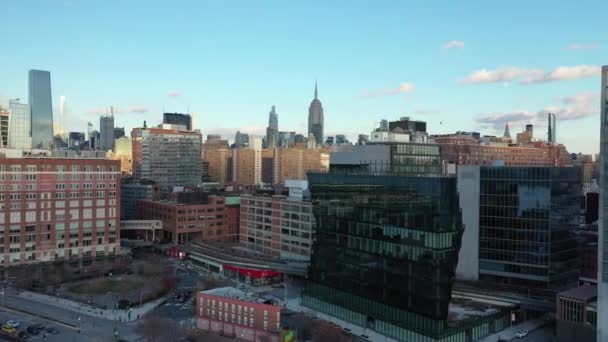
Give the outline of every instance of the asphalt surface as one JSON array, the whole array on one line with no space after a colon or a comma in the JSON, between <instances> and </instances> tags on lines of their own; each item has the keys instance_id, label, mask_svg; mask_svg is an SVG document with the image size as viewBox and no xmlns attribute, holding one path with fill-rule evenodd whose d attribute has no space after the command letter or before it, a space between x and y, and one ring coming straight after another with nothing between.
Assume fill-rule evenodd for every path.
<instances>
[{"instance_id":1,"label":"asphalt surface","mask_svg":"<svg viewBox=\"0 0 608 342\"><path fill-rule=\"evenodd\" d=\"M524 338L515 338L510 341L516 342L520 341L523 342L552 342L554 338L554 326L552 325L550 326L546 326L538 329L531 332Z\"/></svg>"}]
</instances>

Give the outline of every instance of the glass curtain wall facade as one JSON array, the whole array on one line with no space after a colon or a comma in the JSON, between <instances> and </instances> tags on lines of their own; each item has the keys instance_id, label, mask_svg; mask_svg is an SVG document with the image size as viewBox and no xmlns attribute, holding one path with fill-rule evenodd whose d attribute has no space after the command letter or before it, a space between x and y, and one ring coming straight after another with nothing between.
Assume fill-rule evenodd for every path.
<instances>
[{"instance_id":1,"label":"glass curtain wall facade","mask_svg":"<svg viewBox=\"0 0 608 342\"><path fill-rule=\"evenodd\" d=\"M438 175L419 176L404 174L362 174L359 169L351 173L347 169L326 173L308 173L316 226L316 234L308 277L303 294L303 304L320 311L402 340L413 341L433 341L447 335L448 308L463 230L455 178Z\"/></svg>"},{"instance_id":2,"label":"glass curtain wall facade","mask_svg":"<svg viewBox=\"0 0 608 342\"><path fill-rule=\"evenodd\" d=\"M29 70L29 101L31 113L31 132L28 132L31 137L32 147L37 148L49 149L53 147L53 118L50 75L50 71L34 70Z\"/></svg>"},{"instance_id":3,"label":"glass curtain wall facade","mask_svg":"<svg viewBox=\"0 0 608 342\"><path fill-rule=\"evenodd\" d=\"M10 100L9 105L10 113L8 135L8 147L18 149L32 149L32 142L30 134L31 128L30 106L27 104L23 104L16 100Z\"/></svg>"},{"instance_id":4,"label":"glass curtain wall facade","mask_svg":"<svg viewBox=\"0 0 608 342\"><path fill-rule=\"evenodd\" d=\"M569 233L578 226L580 188L580 169L569 167L482 167L480 171L480 204L479 221L480 235L479 266L480 280L493 283L499 288L518 291L528 295L554 298L557 292L576 285L578 280L579 260L576 241Z\"/></svg>"}]
</instances>

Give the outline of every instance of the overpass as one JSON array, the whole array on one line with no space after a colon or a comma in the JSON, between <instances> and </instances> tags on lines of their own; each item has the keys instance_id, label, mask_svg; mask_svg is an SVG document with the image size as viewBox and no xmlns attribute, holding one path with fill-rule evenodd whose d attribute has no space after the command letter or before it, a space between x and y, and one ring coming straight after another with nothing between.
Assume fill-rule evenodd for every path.
<instances>
[{"instance_id":1,"label":"overpass","mask_svg":"<svg viewBox=\"0 0 608 342\"><path fill-rule=\"evenodd\" d=\"M224 267L228 265L234 267L261 270L274 271L289 275L303 277L307 274L308 262L300 261L289 261L276 258L270 258L251 252L246 252L236 244L224 243L218 243L214 244L205 242L194 242L192 243L180 246L180 249L187 253L189 258L204 264L216 267L222 272Z\"/></svg>"},{"instance_id":2,"label":"overpass","mask_svg":"<svg viewBox=\"0 0 608 342\"><path fill-rule=\"evenodd\" d=\"M126 220L124 221L120 221L120 225L121 232L133 232L135 236L141 237L143 231L143 239L146 241L156 241L156 231L162 231L163 227L162 221L158 220ZM149 239L149 233L151 233L151 239Z\"/></svg>"}]
</instances>

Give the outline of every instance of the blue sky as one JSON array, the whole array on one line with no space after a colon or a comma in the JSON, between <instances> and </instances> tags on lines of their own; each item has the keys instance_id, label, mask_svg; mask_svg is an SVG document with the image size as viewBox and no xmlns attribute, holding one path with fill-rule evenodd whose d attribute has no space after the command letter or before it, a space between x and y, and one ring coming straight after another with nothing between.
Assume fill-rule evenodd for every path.
<instances>
[{"instance_id":1,"label":"blue sky","mask_svg":"<svg viewBox=\"0 0 608 342\"><path fill-rule=\"evenodd\" d=\"M428 122L431 133L446 133L458 130L477 130L485 134L501 134L506 120L511 122L511 133L519 132L528 121L536 124L536 136L546 138L545 110L551 110L558 115L557 138L572 152L596 153L599 149L599 65L608 64L608 36L601 31L606 11L605 1L354 1L145 1L9 0L2 2L2 41L4 48L0 56L0 103L6 105L9 98L27 98L27 71L32 68L51 71L54 105L58 106L60 94L67 97L71 118L70 130L85 131L87 120L98 126L98 114L111 105L117 107L116 123L129 129L147 120L149 126L162 120L162 110L198 113L198 127L205 133L220 133L232 139L236 129L261 134L266 126L271 105L277 105L280 130L306 131L307 110L318 78L319 96L325 108L325 129L328 134L344 133L352 137L359 133L369 133L379 120L408 116Z\"/></svg>"}]
</instances>

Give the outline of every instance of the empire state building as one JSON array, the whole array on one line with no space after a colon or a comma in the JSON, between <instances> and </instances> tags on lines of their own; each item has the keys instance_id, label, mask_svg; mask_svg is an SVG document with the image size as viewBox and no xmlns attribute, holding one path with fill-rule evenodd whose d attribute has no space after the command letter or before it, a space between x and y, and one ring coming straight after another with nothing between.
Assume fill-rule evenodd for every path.
<instances>
[{"instance_id":1,"label":"empire state building","mask_svg":"<svg viewBox=\"0 0 608 342\"><path fill-rule=\"evenodd\" d=\"M311 103L309 108L308 125L308 137L313 134L315 138L317 146L321 146L323 144L324 122L324 116L322 104L318 97L317 85L315 82L315 89L314 98Z\"/></svg>"}]
</instances>

